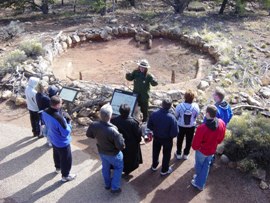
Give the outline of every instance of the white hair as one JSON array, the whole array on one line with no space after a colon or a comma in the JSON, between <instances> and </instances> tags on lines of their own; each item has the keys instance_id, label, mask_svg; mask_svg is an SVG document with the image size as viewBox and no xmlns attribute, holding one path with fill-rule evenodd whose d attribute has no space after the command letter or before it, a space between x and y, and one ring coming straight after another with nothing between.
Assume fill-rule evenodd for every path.
<instances>
[{"instance_id":1,"label":"white hair","mask_svg":"<svg viewBox=\"0 0 270 203\"><path fill-rule=\"evenodd\" d=\"M104 105L103 105L100 110L100 117L103 122L109 122L111 118L113 111L112 106L108 103Z\"/></svg>"}]
</instances>

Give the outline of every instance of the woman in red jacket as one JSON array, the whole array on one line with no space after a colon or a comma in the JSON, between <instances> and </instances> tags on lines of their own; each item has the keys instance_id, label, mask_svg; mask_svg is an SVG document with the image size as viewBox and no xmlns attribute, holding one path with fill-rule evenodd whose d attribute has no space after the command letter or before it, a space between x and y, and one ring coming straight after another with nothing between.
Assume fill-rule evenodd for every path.
<instances>
[{"instance_id":1,"label":"woman in red jacket","mask_svg":"<svg viewBox=\"0 0 270 203\"><path fill-rule=\"evenodd\" d=\"M192 147L196 152L195 157L195 170L196 174L195 174L191 183L193 186L200 190L203 190L208 176L211 161L216 151L217 145L223 141L225 135L226 127L224 122L216 117L217 109L214 105L209 105L206 110L206 122L199 126L197 129L193 140Z\"/></svg>"}]
</instances>

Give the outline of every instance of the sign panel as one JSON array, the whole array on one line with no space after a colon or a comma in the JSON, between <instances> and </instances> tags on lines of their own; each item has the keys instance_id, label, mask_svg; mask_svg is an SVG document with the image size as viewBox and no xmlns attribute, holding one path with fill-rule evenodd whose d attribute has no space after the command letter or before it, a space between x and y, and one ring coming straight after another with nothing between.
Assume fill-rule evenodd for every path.
<instances>
[{"instance_id":1,"label":"sign panel","mask_svg":"<svg viewBox=\"0 0 270 203\"><path fill-rule=\"evenodd\" d=\"M63 87L60 92L59 96L65 101L70 102L74 102L75 99L78 93L78 90L73 88L67 87Z\"/></svg>"},{"instance_id":2,"label":"sign panel","mask_svg":"<svg viewBox=\"0 0 270 203\"><path fill-rule=\"evenodd\" d=\"M120 115L119 109L121 104L127 104L130 108L130 116L132 116L134 112L136 106L137 98L137 94L130 92L118 89L115 89L112 98L111 103L113 110L113 114L118 115Z\"/></svg>"}]
</instances>

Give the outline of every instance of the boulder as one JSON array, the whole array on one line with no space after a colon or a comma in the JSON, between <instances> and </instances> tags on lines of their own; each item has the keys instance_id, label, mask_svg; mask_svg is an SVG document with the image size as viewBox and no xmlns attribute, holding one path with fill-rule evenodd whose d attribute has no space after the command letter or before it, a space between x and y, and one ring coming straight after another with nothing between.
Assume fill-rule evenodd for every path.
<instances>
[{"instance_id":1,"label":"boulder","mask_svg":"<svg viewBox=\"0 0 270 203\"><path fill-rule=\"evenodd\" d=\"M266 190L269 189L269 185L264 181L263 180L259 183L261 184L259 185L262 190Z\"/></svg>"},{"instance_id":2,"label":"boulder","mask_svg":"<svg viewBox=\"0 0 270 203\"><path fill-rule=\"evenodd\" d=\"M80 110L77 116L78 117L88 117L90 115L91 111L92 110L88 108L84 108Z\"/></svg>"},{"instance_id":3,"label":"boulder","mask_svg":"<svg viewBox=\"0 0 270 203\"><path fill-rule=\"evenodd\" d=\"M15 105L18 106L26 105L26 100L20 96L17 96L15 100Z\"/></svg>"},{"instance_id":4,"label":"boulder","mask_svg":"<svg viewBox=\"0 0 270 203\"><path fill-rule=\"evenodd\" d=\"M117 24L118 22L119 21L115 18L112 19L108 22L112 24Z\"/></svg>"},{"instance_id":5,"label":"boulder","mask_svg":"<svg viewBox=\"0 0 270 203\"><path fill-rule=\"evenodd\" d=\"M242 97L247 98L249 97L249 94L245 93L246 92L241 92L239 93Z\"/></svg>"},{"instance_id":6,"label":"boulder","mask_svg":"<svg viewBox=\"0 0 270 203\"><path fill-rule=\"evenodd\" d=\"M253 170L251 174L252 174L253 177L258 179L261 180L266 180L266 171L262 169L257 169Z\"/></svg>"},{"instance_id":7,"label":"boulder","mask_svg":"<svg viewBox=\"0 0 270 203\"><path fill-rule=\"evenodd\" d=\"M80 42L80 37L77 35L72 35L71 40L72 38L72 43L74 43L75 44Z\"/></svg>"},{"instance_id":8,"label":"boulder","mask_svg":"<svg viewBox=\"0 0 270 203\"><path fill-rule=\"evenodd\" d=\"M70 47L72 46L72 40L70 36L68 36L66 42L69 48Z\"/></svg>"},{"instance_id":9,"label":"boulder","mask_svg":"<svg viewBox=\"0 0 270 203\"><path fill-rule=\"evenodd\" d=\"M162 100L156 99L157 100L153 100L152 103L154 106L161 106L162 102Z\"/></svg>"},{"instance_id":10,"label":"boulder","mask_svg":"<svg viewBox=\"0 0 270 203\"><path fill-rule=\"evenodd\" d=\"M184 92L180 90L169 90L167 93L170 98L171 96L171 99L177 101L183 98L183 96Z\"/></svg>"},{"instance_id":11,"label":"boulder","mask_svg":"<svg viewBox=\"0 0 270 203\"><path fill-rule=\"evenodd\" d=\"M197 87L198 89L202 90L206 90L210 85L207 81L202 80Z\"/></svg>"},{"instance_id":12,"label":"boulder","mask_svg":"<svg viewBox=\"0 0 270 203\"><path fill-rule=\"evenodd\" d=\"M100 34L100 36L103 40L107 41L111 39L111 37L107 31L108 30L102 30Z\"/></svg>"},{"instance_id":13,"label":"boulder","mask_svg":"<svg viewBox=\"0 0 270 203\"><path fill-rule=\"evenodd\" d=\"M225 149L224 143L222 143L218 145L216 151L217 154L223 154L223 153Z\"/></svg>"},{"instance_id":14,"label":"boulder","mask_svg":"<svg viewBox=\"0 0 270 203\"><path fill-rule=\"evenodd\" d=\"M259 92L260 92L261 95L265 98L270 98L270 88L268 87L262 87Z\"/></svg>"},{"instance_id":15,"label":"boulder","mask_svg":"<svg viewBox=\"0 0 270 203\"><path fill-rule=\"evenodd\" d=\"M92 120L90 118L86 117L81 117L77 119L78 124L85 126L87 126L92 123Z\"/></svg>"},{"instance_id":16,"label":"boulder","mask_svg":"<svg viewBox=\"0 0 270 203\"><path fill-rule=\"evenodd\" d=\"M68 46L68 45L64 40L63 42L62 40L61 45L63 49L63 50L67 50Z\"/></svg>"},{"instance_id":17,"label":"boulder","mask_svg":"<svg viewBox=\"0 0 270 203\"><path fill-rule=\"evenodd\" d=\"M6 100L11 98L12 96L12 91L8 90L5 90L2 94L2 99L5 99Z\"/></svg>"},{"instance_id":18,"label":"boulder","mask_svg":"<svg viewBox=\"0 0 270 203\"><path fill-rule=\"evenodd\" d=\"M247 99L247 103L250 105L261 106L261 103L252 97L250 95Z\"/></svg>"},{"instance_id":19,"label":"boulder","mask_svg":"<svg viewBox=\"0 0 270 203\"><path fill-rule=\"evenodd\" d=\"M221 162L225 164L227 164L231 161L230 160L225 154L221 154L223 155L220 157Z\"/></svg>"},{"instance_id":20,"label":"boulder","mask_svg":"<svg viewBox=\"0 0 270 203\"><path fill-rule=\"evenodd\" d=\"M229 86L232 85L233 82L228 78L225 78L224 81L228 87Z\"/></svg>"},{"instance_id":21,"label":"boulder","mask_svg":"<svg viewBox=\"0 0 270 203\"><path fill-rule=\"evenodd\" d=\"M1 82L4 83L9 81L12 75L9 73L8 73L2 78Z\"/></svg>"}]
</instances>

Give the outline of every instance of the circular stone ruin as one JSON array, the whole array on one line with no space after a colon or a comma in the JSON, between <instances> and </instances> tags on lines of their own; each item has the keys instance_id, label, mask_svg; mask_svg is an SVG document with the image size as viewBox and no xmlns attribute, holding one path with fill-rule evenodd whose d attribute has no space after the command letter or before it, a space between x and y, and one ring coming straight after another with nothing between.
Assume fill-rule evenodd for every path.
<instances>
[{"instance_id":1,"label":"circular stone ruin","mask_svg":"<svg viewBox=\"0 0 270 203\"><path fill-rule=\"evenodd\" d=\"M172 72L174 72L175 78L175 83L178 83L193 80L198 74L198 60L203 60L204 66L207 67L211 65L217 57L209 52L209 50L213 52L213 47L208 47L198 38L193 39L180 33L176 33L176 30L160 30L156 29L148 32L140 28L126 28L126 32L122 26L118 28L113 28L107 27L99 29L89 29L66 36L61 35L58 41L63 49L70 47L73 48L55 58L52 64L52 69L56 77L62 80L66 79L90 81L96 83L122 85L126 85L125 74L127 71L131 71L138 67L137 62L141 59L145 58L150 62L151 68L150 72L158 79L159 83L164 85L172 82ZM151 48L148 47L149 38L151 41Z\"/></svg>"}]
</instances>

